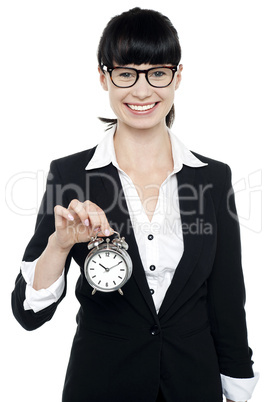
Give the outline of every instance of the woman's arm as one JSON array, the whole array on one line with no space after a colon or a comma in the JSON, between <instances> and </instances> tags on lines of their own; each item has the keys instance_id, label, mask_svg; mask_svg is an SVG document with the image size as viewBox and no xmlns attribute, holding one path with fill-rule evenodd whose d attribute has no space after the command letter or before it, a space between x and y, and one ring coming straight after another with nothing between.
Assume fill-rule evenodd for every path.
<instances>
[{"instance_id":1,"label":"woman's arm","mask_svg":"<svg viewBox=\"0 0 267 402\"><path fill-rule=\"evenodd\" d=\"M224 169L224 176L222 190L220 198L217 203L217 241L216 252L212 272L208 281L208 304L212 334L217 352L220 369L221 374L234 378L251 378L254 374L252 368L253 361L251 360L252 352L248 345L246 319L245 311L244 307L245 303L245 288L242 268L241 257L240 229L235 204L234 195L231 183L231 172L229 167L225 164Z\"/></svg>"},{"instance_id":2,"label":"woman's arm","mask_svg":"<svg viewBox=\"0 0 267 402\"><path fill-rule=\"evenodd\" d=\"M221 194L215 203L216 208L217 226L216 230L217 234L217 245L215 258L212 272L208 281L208 304L212 334L217 353L221 376L222 375L224 394L232 398L228 401L243 401L247 400L257 381L257 376L254 377L252 357L252 352L248 344L245 308L245 288L242 267L240 232L239 224L235 204L234 195L231 183L231 172L229 167L225 164L224 169L224 176ZM221 170L220 177L223 178Z\"/></svg>"},{"instance_id":3,"label":"woman's arm","mask_svg":"<svg viewBox=\"0 0 267 402\"><path fill-rule=\"evenodd\" d=\"M104 231L103 236L109 227L104 212L94 204L88 201L83 204L76 200L70 203L65 191L62 198L62 205L55 207L56 200L58 199L57 189L65 186L56 162L51 163L50 171L48 177L46 191L39 209L36 223L35 232L26 249L22 260L26 263L33 262L38 259L36 266L35 275L33 283L35 289L42 289L46 288L60 276L64 267L64 288L63 292L58 300L35 313L32 309L24 309L25 296L27 284L21 272L17 276L14 289L12 293L12 308L14 316L23 327L28 330L33 330L39 327L52 318L59 304L65 296L66 290L67 275L71 260L71 248L76 242L88 241L88 237L99 229Z\"/></svg>"}]
</instances>

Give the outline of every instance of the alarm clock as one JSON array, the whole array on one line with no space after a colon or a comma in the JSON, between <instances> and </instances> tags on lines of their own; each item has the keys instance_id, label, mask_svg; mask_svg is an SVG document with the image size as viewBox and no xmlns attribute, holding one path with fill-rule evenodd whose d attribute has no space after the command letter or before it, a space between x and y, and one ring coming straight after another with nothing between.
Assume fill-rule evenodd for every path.
<instances>
[{"instance_id":1,"label":"alarm clock","mask_svg":"<svg viewBox=\"0 0 267 402\"><path fill-rule=\"evenodd\" d=\"M105 240L97 235L91 238L91 240L87 246L90 251L85 260L84 267L84 273L89 285L93 288L92 295L96 293L96 291L105 292L109 292L118 291L122 296L123 294L121 289L130 278L132 274L132 261L127 251L128 247L124 237L121 238L120 233L113 231L119 236L110 241L109 237Z\"/></svg>"}]
</instances>

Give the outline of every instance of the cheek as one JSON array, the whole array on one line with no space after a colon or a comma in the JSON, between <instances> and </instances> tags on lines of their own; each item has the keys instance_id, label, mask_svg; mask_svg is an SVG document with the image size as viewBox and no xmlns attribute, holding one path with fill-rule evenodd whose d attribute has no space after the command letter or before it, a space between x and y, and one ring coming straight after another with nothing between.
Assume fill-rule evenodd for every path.
<instances>
[{"instance_id":1,"label":"cheek","mask_svg":"<svg viewBox=\"0 0 267 402\"><path fill-rule=\"evenodd\" d=\"M165 88L161 88L157 89L155 87L155 91L156 93L163 101L168 102L168 101L172 102L174 98L175 92L175 86L173 81L171 84L171 85Z\"/></svg>"},{"instance_id":2,"label":"cheek","mask_svg":"<svg viewBox=\"0 0 267 402\"><path fill-rule=\"evenodd\" d=\"M124 91L120 89L121 90L116 90L116 88L109 88L109 99L110 105L113 110L117 110L123 105L125 97L127 96L127 93Z\"/></svg>"},{"instance_id":3,"label":"cheek","mask_svg":"<svg viewBox=\"0 0 267 402\"><path fill-rule=\"evenodd\" d=\"M116 95L109 91L109 102L112 109L113 110L115 111L118 107L119 101L119 99Z\"/></svg>"},{"instance_id":4,"label":"cheek","mask_svg":"<svg viewBox=\"0 0 267 402\"><path fill-rule=\"evenodd\" d=\"M163 101L167 108L173 104L175 96L175 91L174 87L168 87L166 88L165 88L161 95Z\"/></svg>"}]
</instances>

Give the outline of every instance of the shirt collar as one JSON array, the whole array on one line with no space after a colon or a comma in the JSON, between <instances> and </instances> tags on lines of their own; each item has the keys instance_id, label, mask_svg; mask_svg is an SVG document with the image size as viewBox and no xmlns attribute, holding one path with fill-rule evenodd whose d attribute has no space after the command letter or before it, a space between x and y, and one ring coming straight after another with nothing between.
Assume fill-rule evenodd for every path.
<instances>
[{"instance_id":1,"label":"shirt collar","mask_svg":"<svg viewBox=\"0 0 267 402\"><path fill-rule=\"evenodd\" d=\"M111 162L117 169L121 170L117 162L115 152L113 139L116 129L116 124L106 134L102 140L97 146L94 154L92 158L87 165L85 169L88 170L99 168L109 165ZM183 165L196 168L197 167L202 167L208 164L201 162L198 158L194 156L192 152L186 148L184 144L169 130L168 130L170 137L172 147L172 151L174 163L174 168L173 173L177 173L182 169Z\"/></svg>"}]
</instances>

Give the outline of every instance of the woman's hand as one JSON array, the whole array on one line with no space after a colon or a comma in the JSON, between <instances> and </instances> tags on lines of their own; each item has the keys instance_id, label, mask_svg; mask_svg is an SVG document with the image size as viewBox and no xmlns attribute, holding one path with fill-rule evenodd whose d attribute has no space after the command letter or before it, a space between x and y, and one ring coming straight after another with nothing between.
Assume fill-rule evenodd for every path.
<instances>
[{"instance_id":1,"label":"woman's hand","mask_svg":"<svg viewBox=\"0 0 267 402\"><path fill-rule=\"evenodd\" d=\"M95 204L89 201L81 202L73 199L67 209L58 205L54 208L55 218L55 232L49 237L47 246L41 255L36 265L33 286L35 290L45 289L52 285L61 275L63 271L67 257L73 245L77 243L88 242L90 238L98 233L103 236L108 236L114 232L109 225L105 214L103 210Z\"/></svg>"},{"instance_id":2,"label":"woman's hand","mask_svg":"<svg viewBox=\"0 0 267 402\"><path fill-rule=\"evenodd\" d=\"M103 236L108 236L114 232L109 225L108 221L104 212L101 208L89 200L82 203L74 198L66 209L58 204L54 209L55 217L55 228L56 230L54 236L58 247L63 250L70 250L74 244L89 241L90 237L94 236L98 233Z\"/></svg>"}]
</instances>

